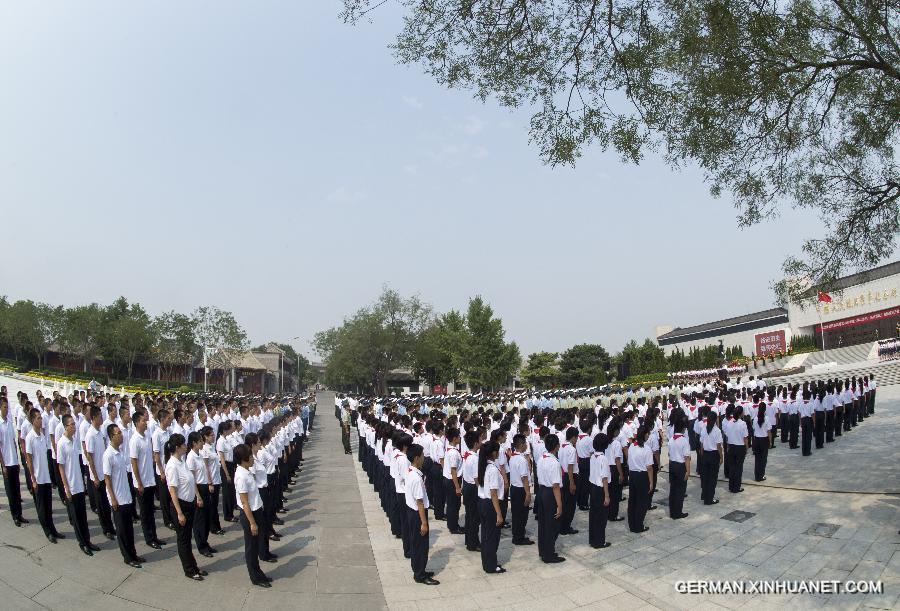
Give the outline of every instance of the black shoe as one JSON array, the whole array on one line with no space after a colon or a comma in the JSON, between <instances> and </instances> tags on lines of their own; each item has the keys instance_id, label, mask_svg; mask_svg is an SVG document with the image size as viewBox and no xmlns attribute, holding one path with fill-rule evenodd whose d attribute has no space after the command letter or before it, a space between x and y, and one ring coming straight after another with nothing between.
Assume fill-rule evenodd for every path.
<instances>
[{"instance_id":1,"label":"black shoe","mask_svg":"<svg viewBox=\"0 0 900 611\"><path fill-rule=\"evenodd\" d=\"M591 545L592 548L597 549L602 549L607 548L611 546L611 542L605 542L604 544L600 545Z\"/></svg>"},{"instance_id":2,"label":"black shoe","mask_svg":"<svg viewBox=\"0 0 900 611\"><path fill-rule=\"evenodd\" d=\"M428 578L434 577L435 573L434 571L426 571L425 573L426 577L430 577Z\"/></svg>"},{"instance_id":3,"label":"black shoe","mask_svg":"<svg viewBox=\"0 0 900 611\"><path fill-rule=\"evenodd\" d=\"M208 572L204 570L200 569L198 569L198 574L204 577L208 576Z\"/></svg>"},{"instance_id":4,"label":"black shoe","mask_svg":"<svg viewBox=\"0 0 900 611\"><path fill-rule=\"evenodd\" d=\"M155 541L147 544L151 548L159 550L162 549L162 546L156 542Z\"/></svg>"},{"instance_id":5,"label":"black shoe","mask_svg":"<svg viewBox=\"0 0 900 611\"><path fill-rule=\"evenodd\" d=\"M29 524L30 522L29 520L25 518L20 516L17 521L23 524Z\"/></svg>"},{"instance_id":6,"label":"black shoe","mask_svg":"<svg viewBox=\"0 0 900 611\"><path fill-rule=\"evenodd\" d=\"M501 566L498 565L494 571L491 572L485 571L489 574L501 574L506 572L506 569Z\"/></svg>"},{"instance_id":7,"label":"black shoe","mask_svg":"<svg viewBox=\"0 0 900 611\"><path fill-rule=\"evenodd\" d=\"M416 583L419 583L425 585L438 585L441 583L432 577L426 577L422 579L415 579Z\"/></svg>"},{"instance_id":8,"label":"black shoe","mask_svg":"<svg viewBox=\"0 0 900 611\"><path fill-rule=\"evenodd\" d=\"M272 521L274 525L283 525L285 524L283 520L277 517L274 517Z\"/></svg>"},{"instance_id":9,"label":"black shoe","mask_svg":"<svg viewBox=\"0 0 900 611\"><path fill-rule=\"evenodd\" d=\"M644 526L639 532L644 532L649 531L649 527L648 526Z\"/></svg>"},{"instance_id":10,"label":"black shoe","mask_svg":"<svg viewBox=\"0 0 900 611\"><path fill-rule=\"evenodd\" d=\"M434 516L434 519L437 521L446 521L446 517L442 516Z\"/></svg>"},{"instance_id":11,"label":"black shoe","mask_svg":"<svg viewBox=\"0 0 900 611\"><path fill-rule=\"evenodd\" d=\"M88 543L87 546L91 551L96 552L100 551L102 549L99 547L92 543Z\"/></svg>"},{"instance_id":12,"label":"black shoe","mask_svg":"<svg viewBox=\"0 0 900 611\"><path fill-rule=\"evenodd\" d=\"M205 550L198 550L200 554L204 556L205 557L212 558L213 554L209 551L204 549Z\"/></svg>"},{"instance_id":13,"label":"black shoe","mask_svg":"<svg viewBox=\"0 0 900 611\"><path fill-rule=\"evenodd\" d=\"M534 541L527 538L519 541L513 541L513 545L532 545L535 543Z\"/></svg>"},{"instance_id":14,"label":"black shoe","mask_svg":"<svg viewBox=\"0 0 900 611\"><path fill-rule=\"evenodd\" d=\"M458 529L449 531L451 533L449 534L464 535L466 531L463 529Z\"/></svg>"},{"instance_id":15,"label":"black shoe","mask_svg":"<svg viewBox=\"0 0 900 611\"><path fill-rule=\"evenodd\" d=\"M716 499L711 502L703 503L706 505L711 505L718 504L720 500Z\"/></svg>"},{"instance_id":16,"label":"black shoe","mask_svg":"<svg viewBox=\"0 0 900 611\"><path fill-rule=\"evenodd\" d=\"M280 535L276 533L269 536L269 539L273 541L279 541L281 540L281 536Z\"/></svg>"},{"instance_id":17,"label":"black shoe","mask_svg":"<svg viewBox=\"0 0 900 611\"><path fill-rule=\"evenodd\" d=\"M147 561L144 557L138 556L134 559L138 562L141 563L146 563Z\"/></svg>"},{"instance_id":18,"label":"black shoe","mask_svg":"<svg viewBox=\"0 0 900 611\"><path fill-rule=\"evenodd\" d=\"M468 547L468 545L466 549L471 552L479 552L481 551L481 547L480 546L472 547Z\"/></svg>"},{"instance_id":19,"label":"black shoe","mask_svg":"<svg viewBox=\"0 0 900 611\"><path fill-rule=\"evenodd\" d=\"M219 529L214 531L211 533L220 536L225 535L225 531L223 529Z\"/></svg>"},{"instance_id":20,"label":"black shoe","mask_svg":"<svg viewBox=\"0 0 900 611\"><path fill-rule=\"evenodd\" d=\"M16 527L21 527L22 525L22 521L19 519L14 519L14 523Z\"/></svg>"},{"instance_id":21,"label":"black shoe","mask_svg":"<svg viewBox=\"0 0 900 611\"><path fill-rule=\"evenodd\" d=\"M108 540L115 540L116 538L115 534L111 532L105 532L104 535Z\"/></svg>"},{"instance_id":22,"label":"black shoe","mask_svg":"<svg viewBox=\"0 0 900 611\"><path fill-rule=\"evenodd\" d=\"M622 516L618 516L620 517L610 519L609 521L616 522L622 521L626 518Z\"/></svg>"},{"instance_id":23,"label":"black shoe","mask_svg":"<svg viewBox=\"0 0 900 611\"><path fill-rule=\"evenodd\" d=\"M679 515L672 518L673 519L682 519L688 517L689 514L687 513L683 513Z\"/></svg>"},{"instance_id":24,"label":"black shoe","mask_svg":"<svg viewBox=\"0 0 900 611\"><path fill-rule=\"evenodd\" d=\"M66 537L65 535L57 532L56 532L52 534L58 539L65 539Z\"/></svg>"},{"instance_id":25,"label":"black shoe","mask_svg":"<svg viewBox=\"0 0 900 611\"><path fill-rule=\"evenodd\" d=\"M252 582L254 586L265 588L271 588L271 583L267 581L254 581L256 582Z\"/></svg>"},{"instance_id":26,"label":"black shoe","mask_svg":"<svg viewBox=\"0 0 900 611\"><path fill-rule=\"evenodd\" d=\"M92 550L87 547L83 545L78 546L84 554L88 556L92 556L94 555Z\"/></svg>"},{"instance_id":27,"label":"black shoe","mask_svg":"<svg viewBox=\"0 0 900 611\"><path fill-rule=\"evenodd\" d=\"M545 563L560 563L565 561L566 559L564 557L558 556L554 556L554 557L546 559L541 559Z\"/></svg>"},{"instance_id":28,"label":"black shoe","mask_svg":"<svg viewBox=\"0 0 900 611\"><path fill-rule=\"evenodd\" d=\"M764 475L761 479L757 480L755 480L759 482L766 481L767 477L765 476Z\"/></svg>"},{"instance_id":29,"label":"black shoe","mask_svg":"<svg viewBox=\"0 0 900 611\"><path fill-rule=\"evenodd\" d=\"M579 530L575 529L570 529L564 532L560 532L560 535L574 535L579 533Z\"/></svg>"},{"instance_id":30,"label":"black shoe","mask_svg":"<svg viewBox=\"0 0 900 611\"><path fill-rule=\"evenodd\" d=\"M195 581L203 581L204 577L198 573L197 573L190 575L186 575L186 577Z\"/></svg>"},{"instance_id":31,"label":"black shoe","mask_svg":"<svg viewBox=\"0 0 900 611\"><path fill-rule=\"evenodd\" d=\"M57 538L52 534L51 534L47 536L47 537L50 542L50 543L55 544L57 543Z\"/></svg>"},{"instance_id":32,"label":"black shoe","mask_svg":"<svg viewBox=\"0 0 900 611\"><path fill-rule=\"evenodd\" d=\"M650 511L658 509L658 505L651 505L648 509L648 511Z\"/></svg>"},{"instance_id":33,"label":"black shoe","mask_svg":"<svg viewBox=\"0 0 900 611\"><path fill-rule=\"evenodd\" d=\"M167 542L163 540L157 539L154 541L161 546L163 546L167 544Z\"/></svg>"},{"instance_id":34,"label":"black shoe","mask_svg":"<svg viewBox=\"0 0 900 611\"><path fill-rule=\"evenodd\" d=\"M215 549L210 546L207 546L206 550L213 554L218 553L218 550Z\"/></svg>"},{"instance_id":35,"label":"black shoe","mask_svg":"<svg viewBox=\"0 0 900 611\"><path fill-rule=\"evenodd\" d=\"M130 561L125 561L125 564L134 568L142 568L141 564L135 560L128 560Z\"/></svg>"},{"instance_id":36,"label":"black shoe","mask_svg":"<svg viewBox=\"0 0 900 611\"><path fill-rule=\"evenodd\" d=\"M277 558L273 557L269 556L271 557L262 558L261 560L268 563L275 563L277 562Z\"/></svg>"}]
</instances>

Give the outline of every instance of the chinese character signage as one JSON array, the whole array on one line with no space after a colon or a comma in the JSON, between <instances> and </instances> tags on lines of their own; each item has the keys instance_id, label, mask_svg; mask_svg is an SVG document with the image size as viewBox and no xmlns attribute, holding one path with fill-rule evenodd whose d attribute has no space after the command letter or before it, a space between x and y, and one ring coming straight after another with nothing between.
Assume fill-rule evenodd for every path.
<instances>
[{"instance_id":1,"label":"chinese character signage","mask_svg":"<svg viewBox=\"0 0 900 611\"><path fill-rule=\"evenodd\" d=\"M900 316L900 307L896 307L880 311L827 323L824 324L825 331L829 331L837 329L855 326ZM816 325L815 329L817 333L821 333L822 325Z\"/></svg>"},{"instance_id":2,"label":"chinese character signage","mask_svg":"<svg viewBox=\"0 0 900 611\"><path fill-rule=\"evenodd\" d=\"M785 330L783 330L760 333L755 335L756 354L760 356L786 351Z\"/></svg>"}]
</instances>

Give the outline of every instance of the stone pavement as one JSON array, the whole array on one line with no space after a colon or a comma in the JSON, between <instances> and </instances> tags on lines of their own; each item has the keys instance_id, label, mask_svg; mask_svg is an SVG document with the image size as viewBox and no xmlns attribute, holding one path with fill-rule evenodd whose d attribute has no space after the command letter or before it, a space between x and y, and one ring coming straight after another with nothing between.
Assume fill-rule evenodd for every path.
<instances>
[{"instance_id":1,"label":"stone pavement","mask_svg":"<svg viewBox=\"0 0 900 611\"><path fill-rule=\"evenodd\" d=\"M441 583L432 587L415 584L399 541L392 536L377 497L357 463L356 471L369 533L386 601L390 609L565 609L572 608L687 609L729 609L898 608L900 592L900 496L883 492L900 490L900 447L894 436L900 433L900 386L879 388L876 415L846 437L805 459L783 446L770 453L767 483L757 486L752 480L752 457L747 456L744 493L732 496L722 482L717 489L720 504L704 507L699 500L699 478L690 479L685 507L690 517L675 522L667 517L667 474L662 472L655 497L660 509L648 513L649 531L638 536L627 531L626 521L608 524L607 534L612 547L596 551L587 544L587 513L577 512L574 526L580 533L559 538L558 550L569 561L547 566L539 561L536 546L514 547L504 529L498 554L507 574L487 575L481 570L479 554L466 551L460 537L447 534L445 522L432 521L429 567ZM742 580L882 580L883 595L696 595L676 593L675 582L688 579ZM536 539L533 515L527 526L532 539ZM736 511L743 512L736 521L725 518ZM857 490L869 493L832 492L828 490Z\"/></svg>"},{"instance_id":2,"label":"stone pavement","mask_svg":"<svg viewBox=\"0 0 900 611\"><path fill-rule=\"evenodd\" d=\"M228 524L224 537L211 536L211 544L220 551L212 560L196 555L199 565L211 573L204 582L194 582L183 577L176 552L174 533L159 524L160 537L169 542L161 552L146 547L138 534L137 551L149 561L139 570L124 565L115 542L102 538L95 515L88 513L93 541L103 549L91 558L86 557L79 551L62 505L54 495L54 523L68 537L55 545L49 544L38 525L32 501L25 490L24 514L32 523L23 528L15 528L8 514L4 495L0 495L3 507L0 515L0 609L69 608L120 609L295 609L299 607L318 609L383 609L385 601L368 538L362 503L351 458L340 450L340 434L330 406L318 410L315 428L304 451L305 466L289 496L281 542L272 542L272 550L280 556L278 564L262 564L265 571L274 579L273 588L265 590L251 586L243 560L243 537L239 524ZM11 397L21 388L33 394L33 389L16 380L0 379L0 384L8 384Z\"/></svg>"}]
</instances>

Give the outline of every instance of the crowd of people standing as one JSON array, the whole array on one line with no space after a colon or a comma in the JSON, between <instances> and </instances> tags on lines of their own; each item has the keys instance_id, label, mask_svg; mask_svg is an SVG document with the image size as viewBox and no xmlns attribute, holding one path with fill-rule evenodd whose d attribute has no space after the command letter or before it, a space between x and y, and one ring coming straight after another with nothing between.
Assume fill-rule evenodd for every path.
<instances>
[{"instance_id":1,"label":"crowd of people standing","mask_svg":"<svg viewBox=\"0 0 900 611\"><path fill-rule=\"evenodd\" d=\"M228 523L240 523L244 539L244 557L252 584L268 589L272 580L261 569L260 562L275 563L279 557L270 550L270 542L281 540L276 527L285 523L281 515L287 513L286 497L303 462L303 445L313 425L314 400L303 397L274 397L130 395L81 390L66 396L54 391L50 397L37 391L33 398L21 390L11 401L5 386L0 388L0 462L11 519L18 528L30 524L23 511L22 486L33 497L37 522L52 544L66 538L53 519L54 494L67 509L69 523L81 551L89 557L102 549L93 542L87 508L96 516L96 529L117 545L126 565L139 569L147 561L136 549L136 525L147 548L160 549L167 543L159 535L157 511L163 526L173 530L178 554L185 577L201 582L208 574L197 562L193 551L211 559L217 552L209 535L224 535Z\"/></svg>"},{"instance_id":2,"label":"crowd of people standing","mask_svg":"<svg viewBox=\"0 0 900 611\"><path fill-rule=\"evenodd\" d=\"M357 458L378 495L394 536L401 541L417 583L437 585L433 572L427 570L429 519L445 522L449 533L460 536L467 551L480 553L483 571L490 574L506 572L498 562L497 551L502 530L509 527L513 546L535 545L525 532L531 514L537 521L537 555L546 564L566 561L556 550L557 537L578 535L572 524L576 511L588 512L588 542L594 549L608 548L607 523L625 521L633 534L647 531L646 514L659 508L654 502L664 450L668 458L668 514L673 521L689 517L683 509L692 470L700 479L700 497L705 506L717 504L718 477L723 468L730 494L742 493L745 458L752 452L754 481L765 481L768 455L779 443L808 456L834 442L875 413L876 380L872 375L769 386L763 379L714 379L646 389L577 389L538 394L515 393L411 399L341 396L336 399L336 414L347 432L354 422L359 436Z\"/></svg>"}]
</instances>

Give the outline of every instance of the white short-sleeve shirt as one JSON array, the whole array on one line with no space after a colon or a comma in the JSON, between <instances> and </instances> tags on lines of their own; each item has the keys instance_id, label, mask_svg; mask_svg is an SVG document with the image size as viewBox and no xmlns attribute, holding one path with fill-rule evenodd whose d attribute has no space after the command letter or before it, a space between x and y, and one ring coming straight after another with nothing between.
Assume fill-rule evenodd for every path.
<instances>
[{"instance_id":1,"label":"white short-sleeve shirt","mask_svg":"<svg viewBox=\"0 0 900 611\"><path fill-rule=\"evenodd\" d=\"M243 510L243 505L241 499L241 493L246 493L251 511L258 511L262 506L262 502L256 482L255 478L251 472L241 465L238 465L235 471L234 482L237 506Z\"/></svg>"},{"instance_id":2,"label":"white short-sleeve shirt","mask_svg":"<svg viewBox=\"0 0 900 611\"><path fill-rule=\"evenodd\" d=\"M411 509L417 510L418 506L417 502L422 499L425 510L430 506L424 483L422 472L411 465L407 470L407 474L405 478L405 498L407 507Z\"/></svg>"},{"instance_id":3,"label":"white short-sleeve shirt","mask_svg":"<svg viewBox=\"0 0 900 611\"><path fill-rule=\"evenodd\" d=\"M185 462L172 455L169 459L165 466L166 482L166 486L176 488L176 492L180 501L189 502L193 502L196 498L196 483L194 475L188 467Z\"/></svg>"},{"instance_id":4,"label":"white short-sleeve shirt","mask_svg":"<svg viewBox=\"0 0 900 611\"><path fill-rule=\"evenodd\" d=\"M85 491L82 475L77 457L74 440L63 436L57 442L57 463L62 466L69 485L69 489L72 495L78 494Z\"/></svg>"},{"instance_id":5,"label":"white short-sleeve shirt","mask_svg":"<svg viewBox=\"0 0 900 611\"><path fill-rule=\"evenodd\" d=\"M132 500L125 463L126 458L122 450L121 445L119 451L111 445L106 448L103 454L103 473L109 476L113 493L119 505L131 504ZM109 491L107 488L107 496L109 496ZM110 498L110 503L112 503L112 498Z\"/></svg>"},{"instance_id":6,"label":"white short-sleeve shirt","mask_svg":"<svg viewBox=\"0 0 900 611\"><path fill-rule=\"evenodd\" d=\"M495 461L489 461L486 467L484 482L478 486L478 497L484 499L491 499L491 490L496 490L498 500L503 500L505 489L504 482L499 467Z\"/></svg>"}]
</instances>

